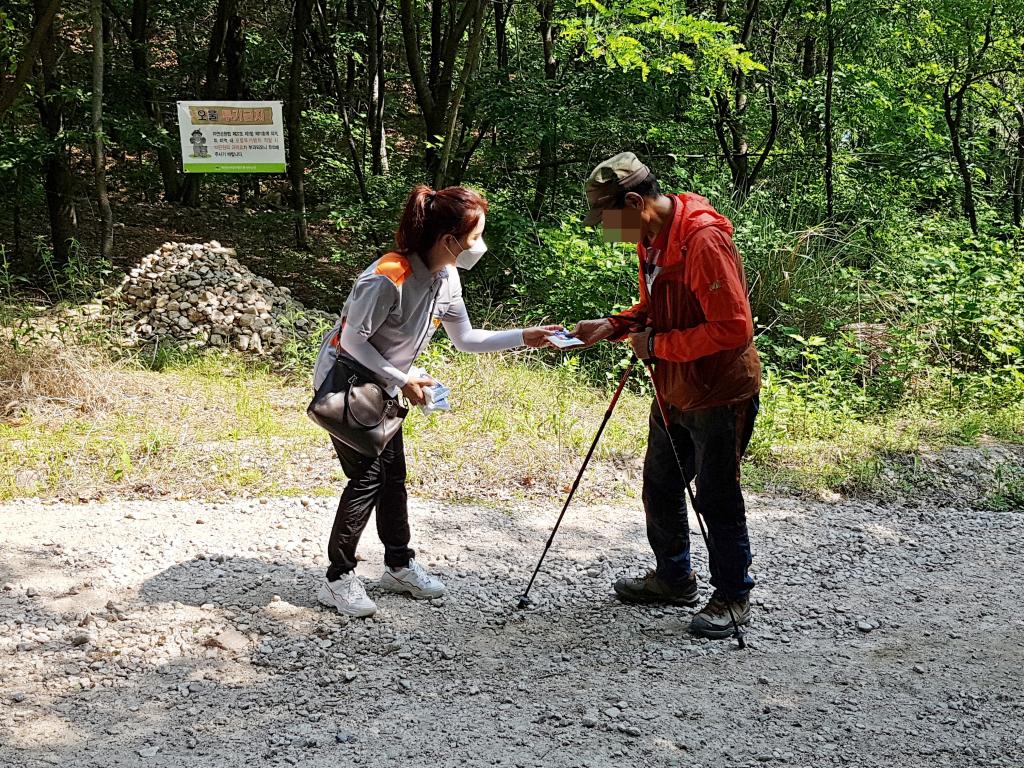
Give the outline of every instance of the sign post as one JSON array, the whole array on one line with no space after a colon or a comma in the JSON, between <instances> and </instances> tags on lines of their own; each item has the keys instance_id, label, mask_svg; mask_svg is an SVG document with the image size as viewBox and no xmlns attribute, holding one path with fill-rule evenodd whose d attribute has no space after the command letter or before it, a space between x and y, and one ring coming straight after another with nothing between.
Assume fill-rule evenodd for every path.
<instances>
[{"instance_id":1,"label":"sign post","mask_svg":"<svg viewBox=\"0 0 1024 768\"><path fill-rule=\"evenodd\" d=\"M179 129L184 171L188 173L281 173L286 170L282 108L281 101L177 101Z\"/></svg>"}]
</instances>

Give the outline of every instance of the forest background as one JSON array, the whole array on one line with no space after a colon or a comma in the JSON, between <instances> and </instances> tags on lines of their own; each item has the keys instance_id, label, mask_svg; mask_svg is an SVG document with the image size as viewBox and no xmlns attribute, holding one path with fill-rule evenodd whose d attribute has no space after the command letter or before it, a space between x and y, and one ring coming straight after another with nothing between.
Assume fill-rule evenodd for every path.
<instances>
[{"instance_id":1,"label":"forest background","mask_svg":"<svg viewBox=\"0 0 1024 768\"><path fill-rule=\"evenodd\" d=\"M414 183L473 185L489 197L488 256L466 278L471 314L486 326L585 319L632 304L637 291L635 252L581 226L585 175L602 158L629 148L653 166L666 191L699 191L732 219L747 271L767 387L747 472L756 487L853 492L912 481L917 458L948 443L1024 442L1024 3L1019 0L714 0L541 0L294 0L288 3L211 0L5 0L0 15L0 313L3 322L0 495L140 493L334 493L336 475L316 487L279 470L297 455L323 449L323 439L302 416L314 344L294 344L271 360L167 345L127 349L119 340L116 312L83 312L144 255L167 240L225 242L255 271L289 287L307 306L336 313L354 275L390 246L400 207ZM463 393L457 415L411 419L412 449L444 469L477 465L471 496L550 489L587 443L626 351L610 347L578 355L539 353L486 360L461 356L444 343L432 347L427 367ZM279 176L182 174L174 103L196 99L282 99L286 112L288 173ZM642 452L648 404L640 377L600 455L610 462L631 462ZM1024 498L1022 475L1010 471L991 489L992 504L1019 505ZM419 480L429 486L432 469L419 462Z\"/></svg>"}]
</instances>

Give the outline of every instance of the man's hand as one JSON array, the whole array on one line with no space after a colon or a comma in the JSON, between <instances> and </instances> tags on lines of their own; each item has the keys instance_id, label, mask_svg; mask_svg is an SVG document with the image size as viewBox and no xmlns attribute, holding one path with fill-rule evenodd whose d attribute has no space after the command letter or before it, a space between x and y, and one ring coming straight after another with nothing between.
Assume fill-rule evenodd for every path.
<instances>
[{"instance_id":1,"label":"man's hand","mask_svg":"<svg viewBox=\"0 0 1024 768\"><path fill-rule=\"evenodd\" d=\"M412 405L423 405L427 402L422 388L431 386L436 383L431 377L416 377L410 379L401 389L402 393Z\"/></svg>"},{"instance_id":2,"label":"man's hand","mask_svg":"<svg viewBox=\"0 0 1024 768\"><path fill-rule=\"evenodd\" d=\"M629 338L635 355L639 359L646 362L653 357L651 339L653 332L652 328L647 328L642 331L630 334Z\"/></svg>"},{"instance_id":3,"label":"man's hand","mask_svg":"<svg viewBox=\"0 0 1024 768\"><path fill-rule=\"evenodd\" d=\"M524 342L528 347L535 348L545 348L555 346L548 341L548 337L558 331L564 330L563 325L549 325L526 328L523 332Z\"/></svg>"},{"instance_id":4,"label":"man's hand","mask_svg":"<svg viewBox=\"0 0 1024 768\"><path fill-rule=\"evenodd\" d=\"M606 318L584 320L577 323L572 333L573 336L581 340L588 347L607 339L614 334L615 328L612 322Z\"/></svg>"}]
</instances>

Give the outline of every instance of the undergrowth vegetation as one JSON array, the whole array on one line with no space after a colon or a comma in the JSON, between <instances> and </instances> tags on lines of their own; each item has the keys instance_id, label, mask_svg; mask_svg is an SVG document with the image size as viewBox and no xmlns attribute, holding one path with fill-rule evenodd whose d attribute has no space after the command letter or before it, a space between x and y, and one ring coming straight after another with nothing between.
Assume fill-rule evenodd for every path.
<instances>
[{"instance_id":1,"label":"undergrowth vegetation","mask_svg":"<svg viewBox=\"0 0 1024 768\"><path fill-rule=\"evenodd\" d=\"M1020 242L972 233L954 220L888 215L873 226L786 228L757 197L736 211L723 196L715 202L732 216L745 261L765 374L762 407L745 466L747 484L760 490L876 492L892 484L882 473L888 458L990 439L1024 443L1024 263ZM124 347L117 308L97 302L108 273L91 271L73 258L52 281L51 294L34 296L26 283L3 272L0 358L0 498L28 495L287 493L336 493L341 477L323 435L303 416L316 344L292 341L274 361L182 350L163 343L139 349ZM442 341L430 347L422 364L455 391L455 413L425 418L415 411L407 423L413 484L427 492L470 496L548 493L565 485L593 436L611 389L629 359L625 345L607 345L577 354L536 353L478 357L460 355ZM496 206L487 231L495 249L465 280L471 313L477 322L494 327L542 320L569 323L631 305L637 290L635 253L627 246L602 244L599 233L571 224L536 226ZM637 493L650 399L646 376L638 371L601 444L591 493ZM993 505L1014 506L1021 498L1019 478L1009 469L990 494ZM350 253L348 271L357 272L361 261Z\"/></svg>"},{"instance_id":2,"label":"undergrowth vegetation","mask_svg":"<svg viewBox=\"0 0 1024 768\"><path fill-rule=\"evenodd\" d=\"M39 327L41 318L8 324L8 341L16 340L10 329L22 327L16 342L0 346L0 500L35 494L87 499L107 495L206 497L239 494L336 495L343 480L323 433L304 417L314 345L294 345L282 361L254 360L231 354L179 350L171 345L132 351L113 346L107 324L64 315L64 338L25 330ZM461 355L443 341L430 347L422 364L455 392L453 413L424 416L414 409L406 425L412 487L433 495L477 499L557 495L569 482L606 407L611 388L580 368L598 369L586 354L529 353L486 356ZM808 371L803 377L768 369L759 418L744 469L749 487L766 491L859 493L885 491L881 471L888 458L956 444L974 444L986 436L1010 442L1024 442L1024 399L989 387L986 395L950 408L946 380L920 378L915 395L884 408L869 408L854 396L865 384ZM596 453L598 461L582 492L594 498L637 494L650 402L640 377L622 399ZM1020 500L1020 480L1008 468L1006 477L992 493L993 506L1015 506Z\"/></svg>"},{"instance_id":3,"label":"undergrowth vegetation","mask_svg":"<svg viewBox=\"0 0 1024 768\"><path fill-rule=\"evenodd\" d=\"M746 468L749 481L759 488L852 489L873 487L888 456L988 438L1020 442L1024 375L1024 106L1022 0L978 2L907 0L887 13L855 1L815 8L782 0L760 3L610 2L510 4L476 2L352 4L310 14L310 4L194 2L178 7L105 0L100 21L74 1L54 17L39 3L15 0L0 15L0 71L6 76L0 107L0 495L143 487L207 492L333 490L325 444L302 414L313 347L293 343L272 363L182 353L161 343L141 351L123 348L116 311L93 304L96 294L163 239L230 242L250 269L288 287L310 308L339 310L353 276L389 248L405 197L416 183L473 185L488 196L487 256L464 281L470 314L491 327L601 317L636 301L636 254L581 226L584 180L597 161L630 150L653 168L665 193L699 192L731 219L745 264L765 378L762 410ZM624 347L603 346L583 353L467 358L436 344L427 365L455 390L458 408L450 417L409 420L414 470L424 487L457 467L470 494L498 486L517 493L560 483L585 446L627 357ZM183 173L173 100L245 94L288 104L288 175ZM634 490L650 395L639 373L601 448L610 475ZM992 496L1011 504L1020 486L1009 474Z\"/></svg>"}]
</instances>

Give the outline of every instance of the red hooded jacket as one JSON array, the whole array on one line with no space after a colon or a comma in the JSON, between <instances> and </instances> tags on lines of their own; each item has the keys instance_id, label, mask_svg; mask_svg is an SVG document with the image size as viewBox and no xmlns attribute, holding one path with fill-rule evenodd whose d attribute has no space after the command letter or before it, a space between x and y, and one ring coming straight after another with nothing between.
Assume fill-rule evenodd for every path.
<instances>
[{"instance_id":1,"label":"red hooded jacket","mask_svg":"<svg viewBox=\"0 0 1024 768\"><path fill-rule=\"evenodd\" d=\"M637 245L640 264L640 303L611 318L617 330L613 340L625 339L637 327L651 327L655 333L655 383L667 402L682 410L696 410L743 402L759 392L761 384L761 364L753 342L753 326L742 259L732 240L733 226L705 198L695 194L676 195L673 216L667 234L663 231L651 246Z\"/></svg>"}]
</instances>

